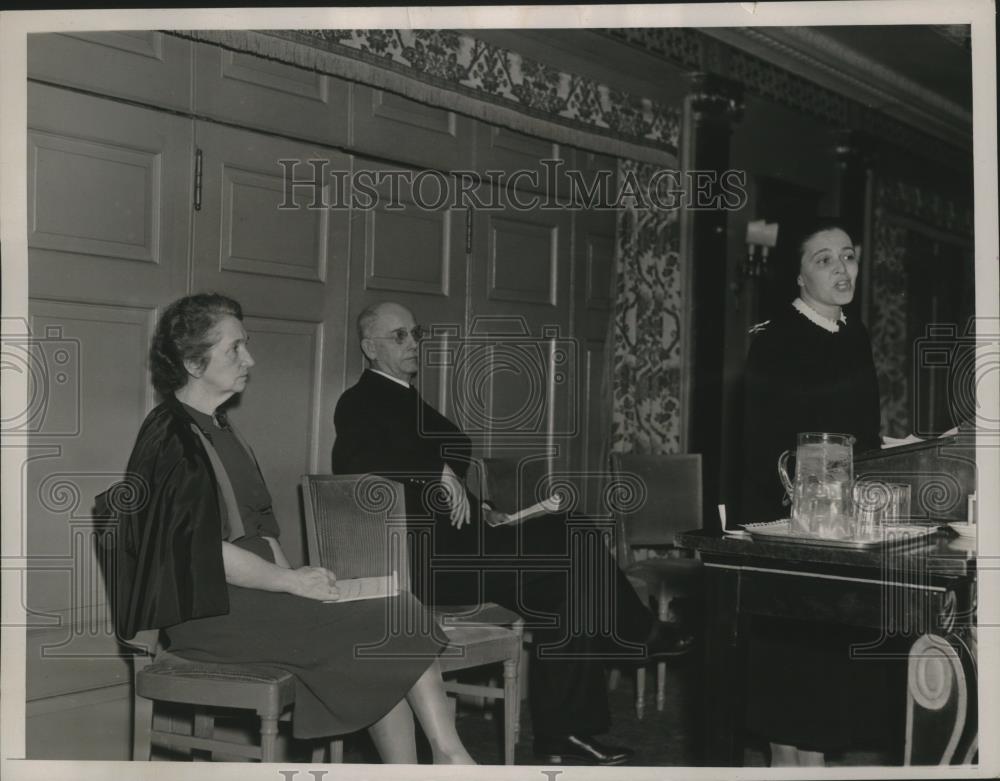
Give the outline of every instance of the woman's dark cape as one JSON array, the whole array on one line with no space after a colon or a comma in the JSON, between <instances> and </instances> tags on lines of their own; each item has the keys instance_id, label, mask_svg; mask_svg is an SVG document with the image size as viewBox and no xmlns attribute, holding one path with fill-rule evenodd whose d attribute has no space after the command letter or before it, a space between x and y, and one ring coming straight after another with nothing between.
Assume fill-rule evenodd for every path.
<instances>
[{"instance_id":1,"label":"woman's dark cape","mask_svg":"<svg viewBox=\"0 0 1000 781\"><path fill-rule=\"evenodd\" d=\"M169 399L150 412L139 431L124 480L97 498L98 514L117 518L114 583L109 587L115 602L114 612L117 635L124 640L132 639L139 630L168 627L186 620L228 613L229 606L221 548L225 528L214 471L190 419L175 399Z\"/></svg>"}]
</instances>

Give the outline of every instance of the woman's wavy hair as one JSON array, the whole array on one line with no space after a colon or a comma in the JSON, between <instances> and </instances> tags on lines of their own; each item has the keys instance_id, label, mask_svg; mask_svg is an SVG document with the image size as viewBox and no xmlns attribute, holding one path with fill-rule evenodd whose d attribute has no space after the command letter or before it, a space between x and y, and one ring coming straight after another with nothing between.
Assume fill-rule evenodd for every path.
<instances>
[{"instance_id":1,"label":"woman's wavy hair","mask_svg":"<svg viewBox=\"0 0 1000 781\"><path fill-rule=\"evenodd\" d=\"M807 242L819 233L830 230L840 230L844 232L856 243L858 235L848 221L837 217L818 217L799 226L797 231L791 235L791 245L794 249L796 266L797 270L801 262L801 258Z\"/></svg>"},{"instance_id":2,"label":"woman's wavy hair","mask_svg":"<svg viewBox=\"0 0 1000 781\"><path fill-rule=\"evenodd\" d=\"M202 370L209 363L207 354L217 340L214 331L219 321L226 316L232 316L242 321L243 316L240 304L233 299L217 293L203 293L187 296L171 303L163 312L156 326L150 351L150 366L152 383L160 395L165 398L186 384L189 376L184 362L192 362Z\"/></svg>"}]
</instances>

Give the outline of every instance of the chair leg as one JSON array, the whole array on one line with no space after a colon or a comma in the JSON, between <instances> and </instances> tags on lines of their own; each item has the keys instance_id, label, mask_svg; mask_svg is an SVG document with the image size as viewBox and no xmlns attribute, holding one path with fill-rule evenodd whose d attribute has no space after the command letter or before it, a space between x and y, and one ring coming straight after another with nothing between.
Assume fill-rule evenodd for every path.
<instances>
[{"instance_id":1,"label":"chair leg","mask_svg":"<svg viewBox=\"0 0 1000 781\"><path fill-rule=\"evenodd\" d=\"M515 703L514 728L514 741L516 745L520 738L520 721L522 709L522 704L528 696L528 689L529 659L533 641L533 637L531 633L523 630L523 621L514 626L521 634L517 663L518 683L518 693Z\"/></svg>"},{"instance_id":2,"label":"chair leg","mask_svg":"<svg viewBox=\"0 0 1000 781\"><path fill-rule=\"evenodd\" d=\"M519 695L521 700L526 700L528 696L529 676L529 663L533 641L533 637L531 632L525 631L522 636L522 648L520 656L518 676L519 680Z\"/></svg>"},{"instance_id":3,"label":"chair leg","mask_svg":"<svg viewBox=\"0 0 1000 781\"><path fill-rule=\"evenodd\" d=\"M665 695L666 663L662 661L657 663L657 685L656 706L658 711L662 711L665 704ZM667 621L670 617L670 596L664 585L661 584L659 591L657 600L658 612L658 618L662 621Z\"/></svg>"},{"instance_id":4,"label":"chair leg","mask_svg":"<svg viewBox=\"0 0 1000 781\"><path fill-rule=\"evenodd\" d=\"M343 763L343 740L339 738L331 738L328 743L317 742L312 751L311 760L312 764L334 763L338 764Z\"/></svg>"},{"instance_id":5,"label":"chair leg","mask_svg":"<svg viewBox=\"0 0 1000 781\"><path fill-rule=\"evenodd\" d=\"M521 677L520 677L524 669L521 659L517 661L517 690L513 702L513 741L515 746L519 740L521 732L520 721L522 709L523 693L525 691ZM526 655L522 651L522 657Z\"/></svg>"},{"instance_id":6,"label":"chair leg","mask_svg":"<svg viewBox=\"0 0 1000 781\"><path fill-rule=\"evenodd\" d=\"M493 718L493 707L495 704L495 697L485 696L473 696L471 699L479 709L483 710L483 716L484 720L491 721ZM497 682L495 677L490 677L487 681L487 685L492 688L496 686Z\"/></svg>"},{"instance_id":7,"label":"chair leg","mask_svg":"<svg viewBox=\"0 0 1000 781\"><path fill-rule=\"evenodd\" d=\"M610 670L608 680L608 690L612 691L616 690L620 680L620 668L615 667Z\"/></svg>"},{"instance_id":8,"label":"chair leg","mask_svg":"<svg viewBox=\"0 0 1000 781\"><path fill-rule=\"evenodd\" d=\"M657 684L656 705L657 711L663 712L665 705L666 664L663 660L657 663Z\"/></svg>"},{"instance_id":9,"label":"chair leg","mask_svg":"<svg viewBox=\"0 0 1000 781\"><path fill-rule=\"evenodd\" d=\"M276 717L270 717L261 715L261 761L265 763L270 763L275 761L277 736L278 730L278 722Z\"/></svg>"},{"instance_id":10,"label":"chair leg","mask_svg":"<svg viewBox=\"0 0 1000 781\"><path fill-rule=\"evenodd\" d=\"M636 681L635 706L637 719L642 719L644 715L645 703L646 669L641 663L637 668L636 673Z\"/></svg>"},{"instance_id":11,"label":"chair leg","mask_svg":"<svg viewBox=\"0 0 1000 781\"><path fill-rule=\"evenodd\" d=\"M212 715L199 710L195 710L192 729L192 734L196 737L212 739L214 735L214 718ZM203 757L201 751L192 751L192 761L211 761L213 757L212 751L206 750L207 757Z\"/></svg>"},{"instance_id":12,"label":"chair leg","mask_svg":"<svg viewBox=\"0 0 1000 781\"><path fill-rule=\"evenodd\" d=\"M519 709L518 670L518 661L514 659L506 659L503 664L504 690L504 764L513 766Z\"/></svg>"},{"instance_id":13,"label":"chair leg","mask_svg":"<svg viewBox=\"0 0 1000 781\"><path fill-rule=\"evenodd\" d=\"M148 761L151 756L151 736L154 702L147 698L136 695L133 698L133 728L132 761Z\"/></svg>"}]
</instances>

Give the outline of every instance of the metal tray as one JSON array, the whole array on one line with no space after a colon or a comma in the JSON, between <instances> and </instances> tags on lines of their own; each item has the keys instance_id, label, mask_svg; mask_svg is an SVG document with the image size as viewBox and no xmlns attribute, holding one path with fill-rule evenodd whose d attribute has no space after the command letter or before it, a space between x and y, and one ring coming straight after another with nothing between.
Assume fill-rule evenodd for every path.
<instances>
[{"instance_id":1,"label":"metal tray","mask_svg":"<svg viewBox=\"0 0 1000 781\"><path fill-rule=\"evenodd\" d=\"M872 537L840 539L830 539L792 532L790 519L776 521L744 524L743 528L756 540L810 545L867 551L912 544L925 541L935 536L941 528L935 524L909 524L889 525L881 528L881 533Z\"/></svg>"}]
</instances>

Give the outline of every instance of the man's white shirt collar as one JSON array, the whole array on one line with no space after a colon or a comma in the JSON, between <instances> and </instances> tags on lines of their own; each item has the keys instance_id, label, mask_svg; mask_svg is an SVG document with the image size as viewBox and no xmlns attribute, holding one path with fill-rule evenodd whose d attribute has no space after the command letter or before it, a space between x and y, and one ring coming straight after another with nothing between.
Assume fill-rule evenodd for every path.
<instances>
[{"instance_id":1,"label":"man's white shirt collar","mask_svg":"<svg viewBox=\"0 0 1000 781\"><path fill-rule=\"evenodd\" d=\"M405 388L409 389L411 386L410 384L399 379L391 375L376 369L372 368L369 370L386 378L400 385Z\"/></svg>"},{"instance_id":2,"label":"man's white shirt collar","mask_svg":"<svg viewBox=\"0 0 1000 781\"><path fill-rule=\"evenodd\" d=\"M792 303L794 308L812 322L822 328L832 333L839 332L841 324L846 324L847 320L842 310L839 321L835 321L819 313L811 307L801 298L797 297Z\"/></svg>"}]
</instances>

